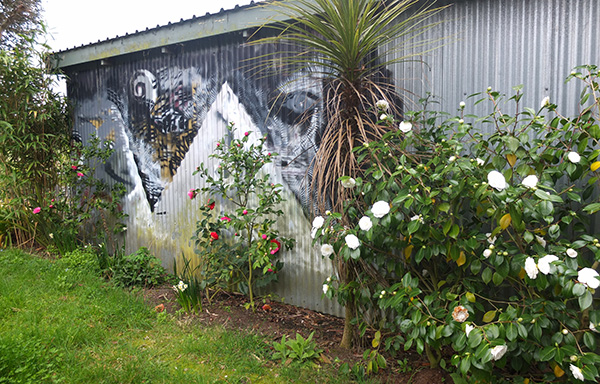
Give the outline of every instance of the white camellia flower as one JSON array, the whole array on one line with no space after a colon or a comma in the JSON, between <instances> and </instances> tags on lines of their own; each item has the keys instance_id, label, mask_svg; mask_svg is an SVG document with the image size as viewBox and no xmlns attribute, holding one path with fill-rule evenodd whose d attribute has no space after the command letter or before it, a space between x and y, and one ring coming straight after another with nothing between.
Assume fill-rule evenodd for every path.
<instances>
[{"instance_id":1,"label":"white camellia flower","mask_svg":"<svg viewBox=\"0 0 600 384\"><path fill-rule=\"evenodd\" d=\"M491 355L492 353L493 360L497 361L498 360L502 358L507 351L507 346L505 345L498 345L500 346L496 346L490 350Z\"/></svg>"},{"instance_id":2,"label":"white camellia flower","mask_svg":"<svg viewBox=\"0 0 600 384\"><path fill-rule=\"evenodd\" d=\"M489 258L492 254L492 250L490 249L486 249L485 251L484 249L483 255L485 258Z\"/></svg>"},{"instance_id":3,"label":"white camellia flower","mask_svg":"<svg viewBox=\"0 0 600 384\"><path fill-rule=\"evenodd\" d=\"M359 239L354 235L352 234L348 234L350 235L345 236L345 241L347 246L351 249L357 249L360 245Z\"/></svg>"},{"instance_id":4,"label":"white camellia flower","mask_svg":"<svg viewBox=\"0 0 600 384\"><path fill-rule=\"evenodd\" d=\"M572 364L571 363L569 367L571 371L571 372L575 378L581 381L584 381L584 377L582 372L580 368Z\"/></svg>"},{"instance_id":5,"label":"white camellia flower","mask_svg":"<svg viewBox=\"0 0 600 384\"><path fill-rule=\"evenodd\" d=\"M454 162L456 160L456 156L452 156L449 158L449 162Z\"/></svg>"},{"instance_id":6,"label":"white camellia flower","mask_svg":"<svg viewBox=\"0 0 600 384\"><path fill-rule=\"evenodd\" d=\"M536 264L533 258L531 257L527 257L524 268L526 272L530 279L536 279L538 273L538 269Z\"/></svg>"},{"instance_id":7,"label":"white camellia flower","mask_svg":"<svg viewBox=\"0 0 600 384\"><path fill-rule=\"evenodd\" d=\"M524 187L532 188L536 187L538 182L539 181L537 176L535 175L529 175L522 180L522 185L526 186Z\"/></svg>"},{"instance_id":8,"label":"white camellia flower","mask_svg":"<svg viewBox=\"0 0 600 384\"><path fill-rule=\"evenodd\" d=\"M390 211L390 207L388 202L384 201L379 201L375 203L374 203L371 209L371 211L376 218L381 218L386 215Z\"/></svg>"},{"instance_id":9,"label":"white camellia flower","mask_svg":"<svg viewBox=\"0 0 600 384\"><path fill-rule=\"evenodd\" d=\"M599 333L600 332L595 326L593 322L590 322L589 329L594 332L597 333Z\"/></svg>"},{"instance_id":10,"label":"white camellia flower","mask_svg":"<svg viewBox=\"0 0 600 384\"><path fill-rule=\"evenodd\" d=\"M486 162L482 159L478 158L476 158L476 161L479 166L483 166L485 163Z\"/></svg>"},{"instance_id":11,"label":"white camellia flower","mask_svg":"<svg viewBox=\"0 0 600 384\"><path fill-rule=\"evenodd\" d=\"M329 289L329 285L327 284L323 284L323 293L326 294L327 294L327 293Z\"/></svg>"},{"instance_id":12,"label":"white camellia flower","mask_svg":"<svg viewBox=\"0 0 600 384\"><path fill-rule=\"evenodd\" d=\"M359 226L361 229L362 230L367 231L371 229L373 224L369 216L363 216L359 221Z\"/></svg>"},{"instance_id":13,"label":"white camellia flower","mask_svg":"<svg viewBox=\"0 0 600 384\"><path fill-rule=\"evenodd\" d=\"M494 171L489 172L487 177L489 185L498 190L499 191L501 191L507 187L507 184L504 176L499 172L494 170Z\"/></svg>"},{"instance_id":14,"label":"white camellia flower","mask_svg":"<svg viewBox=\"0 0 600 384\"><path fill-rule=\"evenodd\" d=\"M571 248L569 248L566 250L566 254L571 258L576 258L578 256L578 252Z\"/></svg>"},{"instance_id":15,"label":"white camellia flower","mask_svg":"<svg viewBox=\"0 0 600 384\"><path fill-rule=\"evenodd\" d=\"M322 227L325 221L325 220L322 216L319 216L315 217L312 223L313 228L314 228L318 229Z\"/></svg>"},{"instance_id":16,"label":"white camellia flower","mask_svg":"<svg viewBox=\"0 0 600 384\"><path fill-rule=\"evenodd\" d=\"M546 242L544 238L540 236L536 235L535 234L535 238L538 243L543 247L545 248L547 243Z\"/></svg>"},{"instance_id":17,"label":"white camellia flower","mask_svg":"<svg viewBox=\"0 0 600 384\"><path fill-rule=\"evenodd\" d=\"M551 97L547 96L543 98L541 102L540 108L544 108L546 106L550 104L550 98Z\"/></svg>"},{"instance_id":18,"label":"white camellia flower","mask_svg":"<svg viewBox=\"0 0 600 384\"><path fill-rule=\"evenodd\" d=\"M350 178L343 180L341 183L344 188L351 188L355 187L356 183L355 179L351 178Z\"/></svg>"},{"instance_id":19,"label":"white camellia flower","mask_svg":"<svg viewBox=\"0 0 600 384\"><path fill-rule=\"evenodd\" d=\"M465 330L467 338L468 337L470 333L475 327L473 325L469 324L467 324Z\"/></svg>"},{"instance_id":20,"label":"white camellia flower","mask_svg":"<svg viewBox=\"0 0 600 384\"><path fill-rule=\"evenodd\" d=\"M313 227L311 230L311 231L310 235L313 240L316 237L317 233L317 232L319 229L320 228Z\"/></svg>"},{"instance_id":21,"label":"white camellia flower","mask_svg":"<svg viewBox=\"0 0 600 384\"><path fill-rule=\"evenodd\" d=\"M379 118L381 120L385 120L389 117L385 114L381 114Z\"/></svg>"},{"instance_id":22,"label":"white camellia flower","mask_svg":"<svg viewBox=\"0 0 600 384\"><path fill-rule=\"evenodd\" d=\"M332 246L329 244L324 244L321 246L321 250L322 256L327 257L329 257L332 253L333 255L334 250L333 246Z\"/></svg>"},{"instance_id":23,"label":"white camellia flower","mask_svg":"<svg viewBox=\"0 0 600 384\"><path fill-rule=\"evenodd\" d=\"M466 104L464 101L462 101L459 103L459 107L461 108L465 108Z\"/></svg>"},{"instance_id":24,"label":"white camellia flower","mask_svg":"<svg viewBox=\"0 0 600 384\"><path fill-rule=\"evenodd\" d=\"M597 271L591 268L586 267L578 271L578 281L590 288L595 289L600 286L600 280L597 278L599 275Z\"/></svg>"},{"instance_id":25,"label":"white camellia flower","mask_svg":"<svg viewBox=\"0 0 600 384\"><path fill-rule=\"evenodd\" d=\"M538 270L547 276L550 272L550 263L551 263L560 259L557 256L553 255L546 255L538 260L537 266Z\"/></svg>"},{"instance_id":26,"label":"white camellia flower","mask_svg":"<svg viewBox=\"0 0 600 384\"><path fill-rule=\"evenodd\" d=\"M491 238L491 233L486 233L487 240L489 244L494 244L496 242L497 238L496 236L492 237Z\"/></svg>"},{"instance_id":27,"label":"white camellia flower","mask_svg":"<svg viewBox=\"0 0 600 384\"><path fill-rule=\"evenodd\" d=\"M424 223L424 221L421 214L417 215L416 215L410 218L412 219L409 220L414 221L419 221L420 223Z\"/></svg>"},{"instance_id":28,"label":"white camellia flower","mask_svg":"<svg viewBox=\"0 0 600 384\"><path fill-rule=\"evenodd\" d=\"M376 102L376 106L378 110L387 111L389 108L389 103L385 100L379 100Z\"/></svg>"},{"instance_id":29,"label":"white camellia flower","mask_svg":"<svg viewBox=\"0 0 600 384\"><path fill-rule=\"evenodd\" d=\"M412 129L412 125L410 122L402 121L399 125L399 130L403 132L403 133L407 133L411 131Z\"/></svg>"},{"instance_id":30,"label":"white camellia flower","mask_svg":"<svg viewBox=\"0 0 600 384\"><path fill-rule=\"evenodd\" d=\"M581 156L576 152L572 152L569 152L567 156L568 160L573 163L579 163L581 159Z\"/></svg>"}]
</instances>

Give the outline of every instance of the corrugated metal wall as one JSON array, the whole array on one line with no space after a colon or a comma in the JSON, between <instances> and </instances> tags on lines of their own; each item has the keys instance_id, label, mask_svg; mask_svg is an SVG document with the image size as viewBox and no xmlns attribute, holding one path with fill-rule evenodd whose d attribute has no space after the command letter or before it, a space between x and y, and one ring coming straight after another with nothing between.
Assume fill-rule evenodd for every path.
<instances>
[{"instance_id":1,"label":"corrugated metal wall","mask_svg":"<svg viewBox=\"0 0 600 384\"><path fill-rule=\"evenodd\" d=\"M431 21L442 23L428 32L423 38L434 41L446 37L445 41L429 44L424 50L436 46L442 47L416 58L421 61L395 65L393 69L399 86L415 93L417 97L407 94L407 98L417 99L428 92L438 97L439 109L452 113L457 110L460 101L467 101L466 113L474 113L481 115L490 112L485 102L473 108L473 101L469 102L466 96L479 92L485 92L488 86L501 93L513 95L512 87L522 84L524 95L521 105L538 109L543 98L547 96L564 111L566 107L571 113L576 113L580 87L575 80L567 85L563 82L575 66L600 63L600 30L597 26L600 16L600 3L596 0L459 0L454 2L438 1L440 5L450 4L449 8L434 17Z\"/></svg>"},{"instance_id":2,"label":"corrugated metal wall","mask_svg":"<svg viewBox=\"0 0 600 384\"><path fill-rule=\"evenodd\" d=\"M183 253L189 258L194 255L193 237L198 205L205 202L200 198L190 202L186 194L189 189L202 186L200 179L191 175L199 163L211 164L208 158L216 142L224 133L227 122L232 121L241 129L269 135L269 147L281 154L268 172L274 180L285 185L287 200L281 231L297 240L296 249L281 256L285 266L274 292L286 302L342 316L342 310L337 304L322 298L322 283L332 272L331 266L311 244L309 220L303 209L306 205L302 182L316 143L316 134L321 126L318 82L291 83L279 75L260 78L247 70L253 65L245 60L279 47L246 47L240 32L180 45L111 58L109 67L93 62L66 69L70 78L69 95L76 104L76 128L85 140L92 133L115 139L117 151L103 171L103 176L114 182L123 182L127 187L125 209L129 216L126 240L129 252L146 245L168 266ZM425 34L424 38L436 40L446 37L442 47L421 56L422 60L394 65L391 69L400 87L406 89L407 109L414 107L410 102L430 92L439 98L439 109L451 112L470 94L483 91L489 86L502 93L511 93L512 86L524 83L523 105L538 108L542 97L549 96L554 103L576 112L579 91L576 84L564 85L563 80L575 65L600 63L598 50L600 10L596 0L459 0L431 21L445 21ZM468 100L466 113L484 114L488 109L483 105L475 107ZM303 113L311 116L305 124L294 124L295 117Z\"/></svg>"}]
</instances>

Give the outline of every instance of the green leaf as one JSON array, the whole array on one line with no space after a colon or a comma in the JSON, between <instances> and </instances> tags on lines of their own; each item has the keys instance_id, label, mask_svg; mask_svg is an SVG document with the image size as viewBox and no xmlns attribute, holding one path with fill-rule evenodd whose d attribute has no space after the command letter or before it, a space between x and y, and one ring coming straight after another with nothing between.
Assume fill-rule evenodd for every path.
<instances>
[{"instance_id":1,"label":"green leaf","mask_svg":"<svg viewBox=\"0 0 600 384\"><path fill-rule=\"evenodd\" d=\"M489 268L485 268L483 272L481 277L484 283L487 284L492 280L492 272Z\"/></svg>"},{"instance_id":2,"label":"green leaf","mask_svg":"<svg viewBox=\"0 0 600 384\"><path fill-rule=\"evenodd\" d=\"M580 296L579 296L578 300L580 307L581 310L584 310L591 306L593 302L593 298L592 295L589 290L586 290L585 294Z\"/></svg>"},{"instance_id":3,"label":"green leaf","mask_svg":"<svg viewBox=\"0 0 600 384\"><path fill-rule=\"evenodd\" d=\"M496 315L496 311L494 310L493 310L485 313L482 320L485 322L489 323L489 322L493 321Z\"/></svg>"},{"instance_id":4,"label":"green leaf","mask_svg":"<svg viewBox=\"0 0 600 384\"><path fill-rule=\"evenodd\" d=\"M549 361L553 359L556 353L556 347L552 346L547 346L549 347L544 348L540 354L540 361Z\"/></svg>"},{"instance_id":5,"label":"green leaf","mask_svg":"<svg viewBox=\"0 0 600 384\"><path fill-rule=\"evenodd\" d=\"M506 327L506 336L509 341L515 341L518 336L518 332L517 328L513 323L509 323Z\"/></svg>"},{"instance_id":6,"label":"green leaf","mask_svg":"<svg viewBox=\"0 0 600 384\"><path fill-rule=\"evenodd\" d=\"M589 331L584 333L583 337L584 343L591 351L595 351L596 349L596 338L592 331Z\"/></svg>"},{"instance_id":7,"label":"green leaf","mask_svg":"<svg viewBox=\"0 0 600 384\"><path fill-rule=\"evenodd\" d=\"M583 210L584 211L590 214L596 213L596 212L600 211L600 203L593 203L584 207Z\"/></svg>"}]
</instances>

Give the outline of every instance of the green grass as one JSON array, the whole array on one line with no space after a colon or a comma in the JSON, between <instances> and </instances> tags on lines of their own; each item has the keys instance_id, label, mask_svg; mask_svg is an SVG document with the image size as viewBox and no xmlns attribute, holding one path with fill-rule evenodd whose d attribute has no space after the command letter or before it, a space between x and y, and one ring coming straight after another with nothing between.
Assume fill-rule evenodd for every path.
<instances>
[{"instance_id":1,"label":"green grass","mask_svg":"<svg viewBox=\"0 0 600 384\"><path fill-rule=\"evenodd\" d=\"M3 250L0 254L0 383L237 383L342 383L351 381L332 367L317 369L306 366L283 366L272 361L271 352L263 338L256 335L226 330L221 327L203 328L191 322L185 322L165 313L157 314L136 295L109 284L91 272L67 267L59 261L54 262L27 254L17 250Z\"/></svg>"}]
</instances>

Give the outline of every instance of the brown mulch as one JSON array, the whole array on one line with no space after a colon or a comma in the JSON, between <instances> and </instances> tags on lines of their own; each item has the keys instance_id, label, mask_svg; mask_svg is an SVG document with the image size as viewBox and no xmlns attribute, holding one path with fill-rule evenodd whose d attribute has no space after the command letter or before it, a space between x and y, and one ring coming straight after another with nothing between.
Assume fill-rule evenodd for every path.
<instances>
[{"instance_id":1,"label":"brown mulch","mask_svg":"<svg viewBox=\"0 0 600 384\"><path fill-rule=\"evenodd\" d=\"M220 292L215 295L210 304L204 302L202 312L190 316L190 320L202 326L221 325L229 329L251 331L266 336L270 342L280 341L283 335L295 338L296 332L307 338L314 331L313 338L324 352L325 360L346 362L352 365L357 362L361 363L363 350L356 348L351 351L339 348L344 324L344 319L287 304L273 301L256 301L257 307L255 312L244 307L248 299L243 295ZM377 377L381 383L423 384L454 383L449 375L441 369L429 369L427 358L410 351L394 358L386 356L388 368L379 372ZM180 308L174 292L170 286L144 290L144 296L149 305L154 306L157 311L165 311L175 314Z\"/></svg>"}]
</instances>

